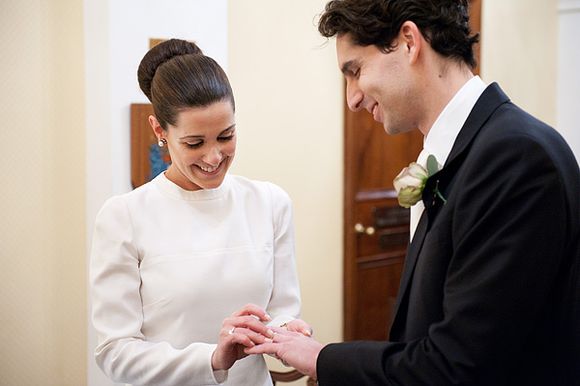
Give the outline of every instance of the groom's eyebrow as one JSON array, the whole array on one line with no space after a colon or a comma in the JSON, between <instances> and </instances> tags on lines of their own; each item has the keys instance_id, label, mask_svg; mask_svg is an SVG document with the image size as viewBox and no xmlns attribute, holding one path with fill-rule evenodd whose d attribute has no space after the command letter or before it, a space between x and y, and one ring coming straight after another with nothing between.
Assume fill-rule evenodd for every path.
<instances>
[{"instance_id":1,"label":"groom's eyebrow","mask_svg":"<svg viewBox=\"0 0 580 386\"><path fill-rule=\"evenodd\" d=\"M353 67L355 67L355 66L357 62L354 60L349 60L342 65L341 70L341 71L345 76L354 74Z\"/></svg>"}]
</instances>

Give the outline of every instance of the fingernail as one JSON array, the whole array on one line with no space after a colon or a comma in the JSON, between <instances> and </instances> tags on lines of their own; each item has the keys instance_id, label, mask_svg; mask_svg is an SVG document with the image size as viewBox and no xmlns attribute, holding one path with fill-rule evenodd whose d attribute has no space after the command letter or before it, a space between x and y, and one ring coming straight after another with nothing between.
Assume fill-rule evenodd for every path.
<instances>
[{"instance_id":1,"label":"fingernail","mask_svg":"<svg viewBox=\"0 0 580 386\"><path fill-rule=\"evenodd\" d=\"M273 339L267 338L265 338L264 341L268 343L273 343Z\"/></svg>"},{"instance_id":2,"label":"fingernail","mask_svg":"<svg viewBox=\"0 0 580 386\"><path fill-rule=\"evenodd\" d=\"M273 338L274 336L274 332L270 329L267 330L267 335Z\"/></svg>"},{"instance_id":3,"label":"fingernail","mask_svg":"<svg viewBox=\"0 0 580 386\"><path fill-rule=\"evenodd\" d=\"M271 316L269 314L265 314L265 319L269 321L270 320L272 320Z\"/></svg>"},{"instance_id":4,"label":"fingernail","mask_svg":"<svg viewBox=\"0 0 580 386\"><path fill-rule=\"evenodd\" d=\"M303 334L310 337L311 336L311 332L307 330L302 330Z\"/></svg>"}]
</instances>

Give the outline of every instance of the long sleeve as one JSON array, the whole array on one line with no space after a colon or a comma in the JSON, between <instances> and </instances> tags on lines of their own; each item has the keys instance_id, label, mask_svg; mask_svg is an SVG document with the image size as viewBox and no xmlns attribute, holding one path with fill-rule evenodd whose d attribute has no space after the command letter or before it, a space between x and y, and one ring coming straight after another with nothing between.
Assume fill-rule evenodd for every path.
<instances>
[{"instance_id":1,"label":"long sleeve","mask_svg":"<svg viewBox=\"0 0 580 386\"><path fill-rule=\"evenodd\" d=\"M279 325L299 317L300 307L300 294L296 268L294 241L294 229L292 208L291 201L287 193L275 185L268 184L270 189L273 209L272 217L274 234L273 247L274 260L273 269L274 274L272 295L268 304L267 311L273 318L271 325Z\"/></svg>"},{"instance_id":2,"label":"long sleeve","mask_svg":"<svg viewBox=\"0 0 580 386\"><path fill-rule=\"evenodd\" d=\"M123 197L114 197L107 202L97 216L92 247L90 268L91 297L93 310L92 317L98 336L98 345L95 350L96 361L103 371L114 381L130 383L136 385L197 385L218 384L211 369L211 356L216 346L212 344L200 343L193 343L182 349L176 349L166 342L153 342L145 340L141 330L143 322L142 300L140 294L139 252L134 242L133 227L130 215Z\"/></svg>"}]
</instances>

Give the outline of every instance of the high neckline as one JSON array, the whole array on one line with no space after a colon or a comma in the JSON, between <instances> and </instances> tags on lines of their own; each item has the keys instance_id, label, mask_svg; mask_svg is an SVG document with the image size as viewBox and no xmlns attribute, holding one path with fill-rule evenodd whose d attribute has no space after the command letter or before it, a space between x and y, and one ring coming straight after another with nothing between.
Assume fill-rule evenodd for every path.
<instances>
[{"instance_id":1,"label":"high neckline","mask_svg":"<svg viewBox=\"0 0 580 386\"><path fill-rule=\"evenodd\" d=\"M201 189L193 191L184 189L168 179L164 171L154 178L152 182L165 194L176 199L188 201L200 201L217 199L223 197L227 191L230 179L229 174L227 174L219 187L211 189Z\"/></svg>"}]
</instances>

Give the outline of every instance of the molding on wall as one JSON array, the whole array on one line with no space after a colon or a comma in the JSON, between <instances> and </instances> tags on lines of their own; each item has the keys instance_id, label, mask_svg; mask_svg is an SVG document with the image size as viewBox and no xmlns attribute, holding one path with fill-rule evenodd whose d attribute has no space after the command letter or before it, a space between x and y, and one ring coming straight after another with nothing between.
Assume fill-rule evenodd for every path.
<instances>
[{"instance_id":1,"label":"molding on wall","mask_svg":"<svg viewBox=\"0 0 580 386\"><path fill-rule=\"evenodd\" d=\"M558 7L558 13L561 14L576 13L580 13L580 1L578 0L573 0L571 1L560 1Z\"/></svg>"}]
</instances>

